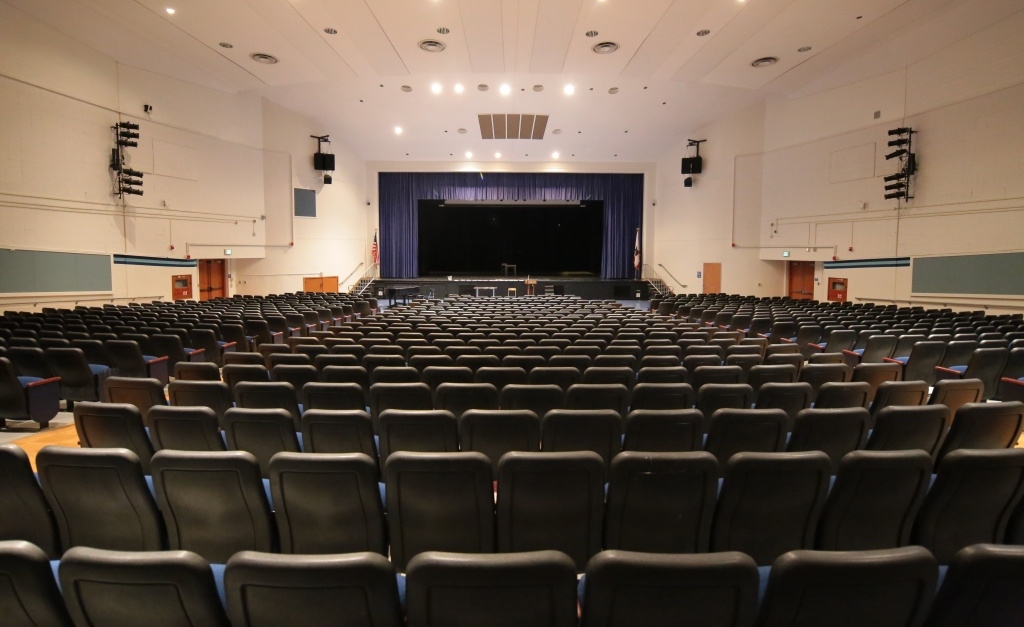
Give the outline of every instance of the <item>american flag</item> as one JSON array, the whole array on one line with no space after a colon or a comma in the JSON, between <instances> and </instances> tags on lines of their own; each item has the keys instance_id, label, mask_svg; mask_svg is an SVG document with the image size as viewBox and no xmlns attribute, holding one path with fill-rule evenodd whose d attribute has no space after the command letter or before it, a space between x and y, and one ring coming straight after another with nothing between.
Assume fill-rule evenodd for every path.
<instances>
[{"instance_id":1,"label":"american flag","mask_svg":"<svg viewBox=\"0 0 1024 627\"><path fill-rule=\"evenodd\" d=\"M371 249L371 254L374 264L379 264L380 259L378 243L377 238L377 234L375 233Z\"/></svg>"}]
</instances>

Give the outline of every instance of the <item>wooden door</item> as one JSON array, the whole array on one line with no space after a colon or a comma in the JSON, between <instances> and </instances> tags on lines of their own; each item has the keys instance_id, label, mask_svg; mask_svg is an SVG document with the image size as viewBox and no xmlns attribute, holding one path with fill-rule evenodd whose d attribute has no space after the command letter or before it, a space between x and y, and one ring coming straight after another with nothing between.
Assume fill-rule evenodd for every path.
<instances>
[{"instance_id":1,"label":"wooden door","mask_svg":"<svg viewBox=\"0 0 1024 627\"><path fill-rule=\"evenodd\" d=\"M199 282L199 299L202 301L218 298L222 298L226 296L225 286L226 284L226 264L224 259L202 259L198 260Z\"/></svg>"},{"instance_id":2,"label":"wooden door","mask_svg":"<svg viewBox=\"0 0 1024 627\"><path fill-rule=\"evenodd\" d=\"M303 277L303 292L323 292L323 277Z\"/></svg>"},{"instance_id":3,"label":"wooden door","mask_svg":"<svg viewBox=\"0 0 1024 627\"><path fill-rule=\"evenodd\" d=\"M814 293L814 284L815 262L811 261L790 261L788 271L788 292L789 298L796 300L808 300L813 299Z\"/></svg>"},{"instance_id":4,"label":"wooden door","mask_svg":"<svg viewBox=\"0 0 1024 627\"><path fill-rule=\"evenodd\" d=\"M721 263L704 263L702 272L703 282L703 294L721 293L721 273L722 275Z\"/></svg>"}]
</instances>

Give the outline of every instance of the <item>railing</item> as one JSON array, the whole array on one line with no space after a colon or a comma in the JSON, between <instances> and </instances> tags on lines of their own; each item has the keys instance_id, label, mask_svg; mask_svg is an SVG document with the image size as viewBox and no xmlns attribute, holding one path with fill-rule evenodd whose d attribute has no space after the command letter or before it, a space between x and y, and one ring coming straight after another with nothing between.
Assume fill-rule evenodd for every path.
<instances>
[{"instance_id":1,"label":"railing","mask_svg":"<svg viewBox=\"0 0 1024 627\"><path fill-rule=\"evenodd\" d=\"M967 309L981 309L986 310L990 308L1009 309L1021 310L1024 300L1020 297L992 297L983 302L974 297L944 296L946 297L919 297L907 299L903 299L864 297L855 297L855 300L863 302L902 304L912 306L916 304L925 305L938 305L944 307L957 307Z\"/></svg>"},{"instance_id":2,"label":"railing","mask_svg":"<svg viewBox=\"0 0 1024 627\"><path fill-rule=\"evenodd\" d=\"M358 288L356 295L362 296L377 277L379 272L379 264L373 263L367 270L357 283Z\"/></svg>"},{"instance_id":3,"label":"railing","mask_svg":"<svg viewBox=\"0 0 1024 627\"><path fill-rule=\"evenodd\" d=\"M339 285L346 285L349 278L357 272L364 264L363 262L360 262L354 269L339 282Z\"/></svg>"},{"instance_id":4,"label":"railing","mask_svg":"<svg viewBox=\"0 0 1024 627\"><path fill-rule=\"evenodd\" d=\"M670 277L675 281L677 285L679 285L681 289L687 287L667 269L664 265L659 263L658 266Z\"/></svg>"},{"instance_id":5,"label":"railing","mask_svg":"<svg viewBox=\"0 0 1024 627\"><path fill-rule=\"evenodd\" d=\"M671 293L671 289L661 276L648 264L643 264L641 271L641 278L646 281L660 294Z\"/></svg>"}]
</instances>

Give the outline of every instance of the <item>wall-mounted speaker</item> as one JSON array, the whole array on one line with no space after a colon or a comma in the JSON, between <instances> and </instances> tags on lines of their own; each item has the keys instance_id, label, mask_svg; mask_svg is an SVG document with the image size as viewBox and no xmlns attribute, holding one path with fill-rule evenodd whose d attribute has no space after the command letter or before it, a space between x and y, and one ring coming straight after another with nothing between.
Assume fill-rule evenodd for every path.
<instances>
[{"instance_id":1,"label":"wall-mounted speaker","mask_svg":"<svg viewBox=\"0 0 1024 627\"><path fill-rule=\"evenodd\" d=\"M335 154L317 152L314 155L314 169L321 171L333 171L335 168Z\"/></svg>"},{"instance_id":2,"label":"wall-mounted speaker","mask_svg":"<svg viewBox=\"0 0 1024 627\"><path fill-rule=\"evenodd\" d=\"M698 156L694 157L685 157L681 159L681 174L700 174L702 171L702 157Z\"/></svg>"},{"instance_id":3,"label":"wall-mounted speaker","mask_svg":"<svg viewBox=\"0 0 1024 627\"><path fill-rule=\"evenodd\" d=\"M686 177L684 180L684 187L689 188L693 187L693 178L691 177Z\"/></svg>"}]
</instances>

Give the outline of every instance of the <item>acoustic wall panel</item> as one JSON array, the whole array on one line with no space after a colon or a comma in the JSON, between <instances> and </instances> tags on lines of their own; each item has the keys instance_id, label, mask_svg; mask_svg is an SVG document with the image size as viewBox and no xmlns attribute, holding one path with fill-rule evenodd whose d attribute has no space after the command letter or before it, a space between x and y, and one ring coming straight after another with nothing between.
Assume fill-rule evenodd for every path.
<instances>
[{"instance_id":1,"label":"acoustic wall panel","mask_svg":"<svg viewBox=\"0 0 1024 627\"><path fill-rule=\"evenodd\" d=\"M112 290L111 256L106 254L69 253L7 249L0 251L0 293L96 292L108 292Z\"/></svg>"},{"instance_id":2,"label":"acoustic wall panel","mask_svg":"<svg viewBox=\"0 0 1024 627\"><path fill-rule=\"evenodd\" d=\"M998 253L992 254L926 257L913 258L912 283L912 293L1008 295L1024 295L1024 253Z\"/></svg>"}]
</instances>

